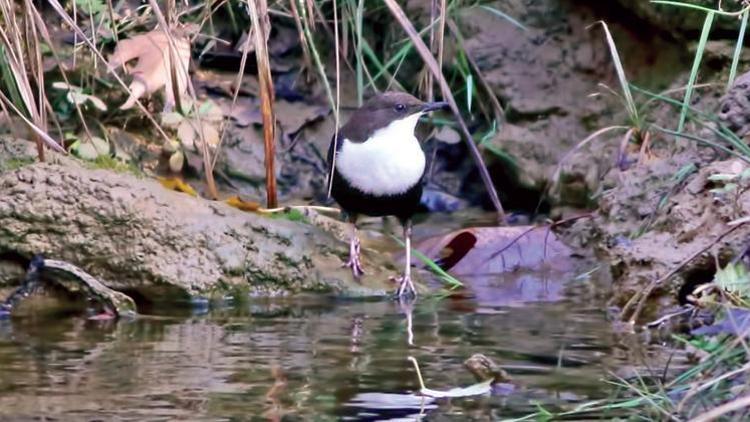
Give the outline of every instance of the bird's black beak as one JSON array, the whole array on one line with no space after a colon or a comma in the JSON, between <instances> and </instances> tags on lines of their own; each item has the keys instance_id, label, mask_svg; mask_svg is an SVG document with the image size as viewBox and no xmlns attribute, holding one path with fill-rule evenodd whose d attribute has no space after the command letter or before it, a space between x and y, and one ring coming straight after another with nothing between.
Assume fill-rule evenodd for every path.
<instances>
[{"instance_id":1,"label":"bird's black beak","mask_svg":"<svg viewBox=\"0 0 750 422\"><path fill-rule=\"evenodd\" d=\"M449 104L446 102L432 102L430 103L425 103L422 107L422 112L426 113L429 112L438 110L447 109L449 108Z\"/></svg>"}]
</instances>

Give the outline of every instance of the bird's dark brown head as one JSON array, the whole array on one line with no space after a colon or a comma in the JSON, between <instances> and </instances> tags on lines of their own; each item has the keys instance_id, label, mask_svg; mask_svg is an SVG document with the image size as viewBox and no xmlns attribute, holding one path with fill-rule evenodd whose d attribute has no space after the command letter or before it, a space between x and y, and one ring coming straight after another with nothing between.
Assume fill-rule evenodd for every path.
<instances>
[{"instance_id":1,"label":"bird's dark brown head","mask_svg":"<svg viewBox=\"0 0 750 422\"><path fill-rule=\"evenodd\" d=\"M364 142L376 131L387 126L392 122L412 116L418 113L425 113L447 107L447 103L440 102L432 103L426 103L407 93L399 92L386 92L371 98L352 114L347 124L342 127L340 135L354 142Z\"/></svg>"}]
</instances>

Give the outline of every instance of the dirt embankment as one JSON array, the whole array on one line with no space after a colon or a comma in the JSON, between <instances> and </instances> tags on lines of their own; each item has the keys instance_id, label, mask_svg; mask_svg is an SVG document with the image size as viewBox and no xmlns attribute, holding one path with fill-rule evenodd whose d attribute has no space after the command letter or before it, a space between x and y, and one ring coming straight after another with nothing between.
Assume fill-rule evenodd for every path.
<instances>
[{"instance_id":1,"label":"dirt embankment","mask_svg":"<svg viewBox=\"0 0 750 422\"><path fill-rule=\"evenodd\" d=\"M598 209L593 219L576 223L567 233L568 240L582 247L595 247L608 262L615 281L613 304L622 307L636 295L653 288L643 317L651 318L689 300L688 296L700 284L711 282L717 270L746 253L750 236L750 226L746 220L750 213L749 161L733 154L742 154L735 149L733 153L722 151L687 139L660 135L651 155L642 163L625 170L612 169L604 182L612 187L601 196ZM719 116L721 124L742 136L748 133L747 117L750 111L746 95L750 87L750 73L740 77L730 91L717 101L718 89L698 97L696 107ZM721 145L727 144L704 126L689 124L685 131ZM670 110L661 115L664 122L676 122L676 111Z\"/></svg>"}]
</instances>

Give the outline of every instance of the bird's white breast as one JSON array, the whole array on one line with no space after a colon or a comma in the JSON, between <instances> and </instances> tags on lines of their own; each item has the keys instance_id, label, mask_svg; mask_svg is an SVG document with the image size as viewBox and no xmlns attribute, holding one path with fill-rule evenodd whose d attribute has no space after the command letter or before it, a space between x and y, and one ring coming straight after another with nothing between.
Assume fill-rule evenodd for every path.
<instances>
[{"instance_id":1,"label":"bird's white breast","mask_svg":"<svg viewBox=\"0 0 750 422\"><path fill-rule=\"evenodd\" d=\"M336 159L336 169L351 185L366 193L377 195L395 195L405 192L419 182L425 170L425 155L419 143L414 134L414 130L421 113L418 113L400 120L396 120L384 128L377 130L367 141L360 143L352 142L347 139L339 140L343 143Z\"/></svg>"}]
</instances>

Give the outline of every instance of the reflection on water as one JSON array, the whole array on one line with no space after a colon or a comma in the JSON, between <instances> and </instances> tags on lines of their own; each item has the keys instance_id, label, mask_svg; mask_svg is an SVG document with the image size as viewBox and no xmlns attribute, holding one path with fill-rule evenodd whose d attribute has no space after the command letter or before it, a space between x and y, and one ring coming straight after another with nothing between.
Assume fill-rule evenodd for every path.
<instances>
[{"instance_id":1,"label":"reflection on water","mask_svg":"<svg viewBox=\"0 0 750 422\"><path fill-rule=\"evenodd\" d=\"M52 417L62 420L118 419L149 420L259 420L339 419L354 420L413 419L421 413L433 418L494 420L536 411L536 403L552 406L608 396L598 379L619 364L612 356L611 331L602 305L577 288L573 279L564 294L557 283L554 297L563 296L558 302L537 302L509 307L484 299L422 299L412 307L413 347L408 344L406 314L411 310L394 302L353 302L324 299L257 301L195 315L169 311L117 323L103 323L74 318L36 320L29 318L0 321L0 418L13 420ZM476 382L461 363L474 353L483 353L507 368L519 386L502 394L447 400L426 400L414 394L419 388L417 377L407 355L418 359L428 388L444 390Z\"/></svg>"}]
</instances>

